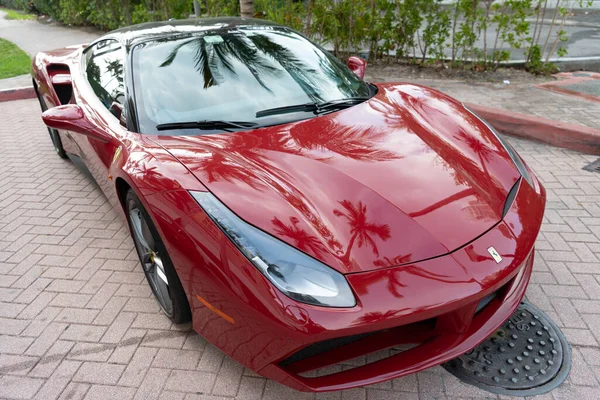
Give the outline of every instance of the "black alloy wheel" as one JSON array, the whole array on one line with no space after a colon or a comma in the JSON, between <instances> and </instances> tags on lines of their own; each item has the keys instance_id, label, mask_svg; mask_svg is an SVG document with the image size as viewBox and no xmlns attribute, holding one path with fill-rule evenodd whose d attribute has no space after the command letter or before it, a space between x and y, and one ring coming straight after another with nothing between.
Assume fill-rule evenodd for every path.
<instances>
[{"instance_id":1,"label":"black alloy wheel","mask_svg":"<svg viewBox=\"0 0 600 400\"><path fill-rule=\"evenodd\" d=\"M126 211L131 233L143 270L151 289L163 312L175 323L186 323L192 318L188 301L180 281L169 257L166 249L149 215L134 192L130 188L126 196Z\"/></svg>"}]
</instances>

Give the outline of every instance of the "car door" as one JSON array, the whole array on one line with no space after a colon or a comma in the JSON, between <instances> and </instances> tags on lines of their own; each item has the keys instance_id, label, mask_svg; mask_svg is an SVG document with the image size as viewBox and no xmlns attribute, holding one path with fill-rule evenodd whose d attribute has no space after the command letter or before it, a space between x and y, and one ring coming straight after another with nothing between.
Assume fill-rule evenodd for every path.
<instances>
[{"instance_id":1,"label":"car door","mask_svg":"<svg viewBox=\"0 0 600 400\"><path fill-rule=\"evenodd\" d=\"M81 65L81 72L84 82L78 89L78 104L97 128L107 134L103 137L74 133L74 138L80 150L80 160L91 176L109 198L114 192L114 185L109 174L109 168L118 153L124 139L130 134L126 127L126 115L122 113L125 96L124 74L125 52L119 41L112 39L107 39L95 43L88 47L83 54Z\"/></svg>"}]
</instances>

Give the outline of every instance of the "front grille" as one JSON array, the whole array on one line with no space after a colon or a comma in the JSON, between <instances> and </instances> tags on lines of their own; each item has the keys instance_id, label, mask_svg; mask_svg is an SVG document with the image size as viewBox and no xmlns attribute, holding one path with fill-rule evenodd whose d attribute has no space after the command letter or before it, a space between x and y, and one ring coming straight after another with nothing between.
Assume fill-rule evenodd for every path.
<instances>
[{"instance_id":1,"label":"front grille","mask_svg":"<svg viewBox=\"0 0 600 400\"><path fill-rule=\"evenodd\" d=\"M330 351L336 348L344 346L359 340L381 332L380 330L373 332L349 336L330 339L312 344L304 348L293 354L281 362L280 365L285 366L304 359Z\"/></svg>"},{"instance_id":2,"label":"front grille","mask_svg":"<svg viewBox=\"0 0 600 400\"><path fill-rule=\"evenodd\" d=\"M429 340L435 336L436 317L427 320L392 328L360 334L329 339L314 343L297 351L278 364L283 367L289 372L301 375L306 372L316 370L328 366L341 363L354 359L391 349L385 357L410 349L404 345L417 345Z\"/></svg>"}]
</instances>

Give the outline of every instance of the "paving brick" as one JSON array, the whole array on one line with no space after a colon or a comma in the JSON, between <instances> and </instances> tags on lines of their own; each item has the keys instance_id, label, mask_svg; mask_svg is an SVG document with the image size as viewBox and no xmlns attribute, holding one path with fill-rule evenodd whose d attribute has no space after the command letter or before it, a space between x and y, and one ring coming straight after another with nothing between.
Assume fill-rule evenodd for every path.
<instances>
[{"instance_id":1,"label":"paving brick","mask_svg":"<svg viewBox=\"0 0 600 400\"><path fill-rule=\"evenodd\" d=\"M75 373L80 366L81 363L74 361L63 361L56 369L50 378L46 380L42 388L36 393L35 399L40 400L52 400L57 399L67 386Z\"/></svg>"},{"instance_id":2,"label":"paving brick","mask_svg":"<svg viewBox=\"0 0 600 400\"><path fill-rule=\"evenodd\" d=\"M81 383L70 382L63 391L59 397L59 400L82 400L89 389L91 385L87 384Z\"/></svg>"},{"instance_id":3,"label":"paving brick","mask_svg":"<svg viewBox=\"0 0 600 400\"><path fill-rule=\"evenodd\" d=\"M3 318L8 318L12 319L16 317L25 307L26 305L22 304L6 302L0 302L0 317Z\"/></svg>"},{"instance_id":4,"label":"paving brick","mask_svg":"<svg viewBox=\"0 0 600 400\"><path fill-rule=\"evenodd\" d=\"M35 341L31 345L25 353L29 355L34 355L41 356L52 346L67 328L68 324L52 322L47 326Z\"/></svg>"},{"instance_id":5,"label":"paving brick","mask_svg":"<svg viewBox=\"0 0 600 400\"><path fill-rule=\"evenodd\" d=\"M24 375L39 361L39 357L19 355L0 354L0 375L7 374Z\"/></svg>"},{"instance_id":6,"label":"paving brick","mask_svg":"<svg viewBox=\"0 0 600 400\"><path fill-rule=\"evenodd\" d=\"M68 340L80 341L89 342L95 342L99 341L102 336L105 332L107 328L103 326L99 326L76 324L70 324L64 331L62 335L61 334L61 339Z\"/></svg>"},{"instance_id":7,"label":"paving brick","mask_svg":"<svg viewBox=\"0 0 600 400\"><path fill-rule=\"evenodd\" d=\"M145 377L135 395L134 399L139 400L148 400L159 399L164 386L171 371L168 369L150 368L147 372Z\"/></svg>"},{"instance_id":8,"label":"paving brick","mask_svg":"<svg viewBox=\"0 0 600 400\"><path fill-rule=\"evenodd\" d=\"M132 358L137 349L139 345L142 341L146 333L146 330L133 329L129 329L125 334L122 339L117 346L110 357L109 362L115 363L119 363L128 364Z\"/></svg>"},{"instance_id":9,"label":"paving brick","mask_svg":"<svg viewBox=\"0 0 600 400\"><path fill-rule=\"evenodd\" d=\"M21 337L16 336L0 335L0 348L2 353L9 354L22 354L31 344L34 340L33 338Z\"/></svg>"},{"instance_id":10,"label":"paving brick","mask_svg":"<svg viewBox=\"0 0 600 400\"><path fill-rule=\"evenodd\" d=\"M216 395L234 397L238 391L244 368L242 365L228 357L225 357L217 374L215 382L211 394Z\"/></svg>"},{"instance_id":11,"label":"paving brick","mask_svg":"<svg viewBox=\"0 0 600 400\"><path fill-rule=\"evenodd\" d=\"M132 399L135 394L135 389L133 388L120 387L100 385L92 385L85 396L85 400L125 400Z\"/></svg>"},{"instance_id":12,"label":"paving brick","mask_svg":"<svg viewBox=\"0 0 600 400\"><path fill-rule=\"evenodd\" d=\"M158 351L153 361L152 366L158 368L195 370L200 359L201 353L200 351L184 350L170 349L161 348Z\"/></svg>"},{"instance_id":13,"label":"paving brick","mask_svg":"<svg viewBox=\"0 0 600 400\"><path fill-rule=\"evenodd\" d=\"M90 295L84 294L62 293L58 293L53 299L50 303L50 305L59 307L82 308L86 306L86 303L93 297Z\"/></svg>"},{"instance_id":14,"label":"paving brick","mask_svg":"<svg viewBox=\"0 0 600 400\"><path fill-rule=\"evenodd\" d=\"M68 359L78 360L85 361L95 361L104 362L108 361L112 354L115 349L114 345L102 343L88 343L80 342L75 344L67 356Z\"/></svg>"},{"instance_id":15,"label":"paving brick","mask_svg":"<svg viewBox=\"0 0 600 400\"><path fill-rule=\"evenodd\" d=\"M571 371L569 375L569 379L571 384L579 386L591 386L598 387L599 385L598 381L595 376L591 368L587 364L584 358L577 347L572 348L572 354Z\"/></svg>"},{"instance_id":16,"label":"paving brick","mask_svg":"<svg viewBox=\"0 0 600 400\"><path fill-rule=\"evenodd\" d=\"M46 353L29 373L28 375L32 377L49 378L55 370L61 363L66 354L70 351L74 344L73 342L61 341L56 341L50 349Z\"/></svg>"},{"instance_id":17,"label":"paving brick","mask_svg":"<svg viewBox=\"0 0 600 400\"><path fill-rule=\"evenodd\" d=\"M600 285L593 275L589 275L577 274L576 277L579 282L581 286L587 294L590 299L596 299L596 300L600 299Z\"/></svg>"},{"instance_id":18,"label":"paving brick","mask_svg":"<svg viewBox=\"0 0 600 400\"><path fill-rule=\"evenodd\" d=\"M587 299L588 296L582 287L578 286L556 285L548 285L544 284L546 285L541 285L546 295L550 297Z\"/></svg>"},{"instance_id":19,"label":"paving brick","mask_svg":"<svg viewBox=\"0 0 600 400\"><path fill-rule=\"evenodd\" d=\"M193 371L172 370L172 371L166 383L165 388L167 390L196 393L209 393L212 387L216 377L216 375L212 373Z\"/></svg>"},{"instance_id":20,"label":"paving brick","mask_svg":"<svg viewBox=\"0 0 600 400\"><path fill-rule=\"evenodd\" d=\"M116 343L120 341L128 330L135 318L137 314L124 312L119 314L109 327L106 332L102 337L101 342Z\"/></svg>"},{"instance_id":21,"label":"paving brick","mask_svg":"<svg viewBox=\"0 0 600 400\"><path fill-rule=\"evenodd\" d=\"M99 325L108 325L112 323L119 313L123 306L127 301L127 299L120 297L112 297L106 304L96 318L93 323Z\"/></svg>"},{"instance_id":22,"label":"paving brick","mask_svg":"<svg viewBox=\"0 0 600 400\"><path fill-rule=\"evenodd\" d=\"M94 319L99 311L97 310L90 309L68 308L64 308L58 315L55 320L59 322L71 323L86 324L91 324Z\"/></svg>"},{"instance_id":23,"label":"paving brick","mask_svg":"<svg viewBox=\"0 0 600 400\"><path fill-rule=\"evenodd\" d=\"M136 351L132 359L129 363L122 377L119 382L119 386L131 386L138 387L143 380L148 369L149 369L158 350L153 348L139 347Z\"/></svg>"},{"instance_id":24,"label":"paving brick","mask_svg":"<svg viewBox=\"0 0 600 400\"><path fill-rule=\"evenodd\" d=\"M208 344L205 348L197 368L199 371L214 372L218 372L225 357L224 354L211 344Z\"/></svg>"},{"instance_id":25,"label":"paving brick","mask_svg":"<svg viewBox=\"0 0 600 400\"><path fill-rule=\"evenodd\" d=\"M251 400L258 400L262 398L266 380L263 378L259 378L246 376L242 376L238 392L236 398L240 399Z\"/></svg>"},{"instance_id":26,"label":"paving brick","mask_svg":"<svg viewBox=\"0 0 600 400\"><path fill-rule=\"evenodd\" d=\"M32 397L43 384L45 380L32 378L4 375L6 376L0 376L0 398L28 399Z\"/></svg>"},{"instance_id":27,"label":"paving brick","mask_svg":"<svg viewBox=\"0 0 600 400\"><path fill-rule=\"evenodd\" d=\"M73 381L78 382L98 384L113 385L117 383L126 367L120 364L113 364L97 362L84 362L79 369L73 378Z\"/></svg>"},{"instance_id":28,"label":"paving brick","mask_svg":"<svg viewBox=\"0 0 600 400\"><path fill-rule=\"evenodd\" d=\"M62 309L56 307L48 306L38 314L30 323L27 327L21 334L21 336L34 337L38 337L45 331Z\"/></svg>"},{"instance_id":29,"label":"paving brick","mask_svg":"<svg viewBox=\"0 0 600 400\"><path fill-rule=\"evenodd\" d=\"M187 336L186 332L172 331L154 331L148 330L148 332L144 338L141 345L143 346L181 349L183 345L186 340Z\"/></svg>"},{"instance_id":30,"label":"paving brick","mask_svg":"<svg viewBox=\"0 0 600 400\"><path fill-rule=\"evenodd\" d=\"M592 300L572 299L571 301L578 312L584 314L600 314L600 300Z\"/></svg>"}]
</instances>

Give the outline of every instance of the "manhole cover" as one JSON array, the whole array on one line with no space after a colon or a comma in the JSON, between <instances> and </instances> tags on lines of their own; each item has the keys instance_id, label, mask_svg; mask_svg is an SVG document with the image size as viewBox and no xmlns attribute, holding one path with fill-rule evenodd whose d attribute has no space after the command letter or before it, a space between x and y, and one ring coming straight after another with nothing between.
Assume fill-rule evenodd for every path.
<instances>
[{"instance_id":1,"label":"manhole cover","mask_svg":"<svg viewBox=\"0 0 600 400\"><path fill-rule=\"evenodd\" d=\"M503 326L481 344L466 354L443 365L445 369L463 381L493 393L518 396L530 396L545 393L559 386L569 374L571 354L566 338L558 328L544 313L528 303L521 303L518 309Z\"/></svg>"},{"instance_id":2,"label":"manhole cover","mask_svg":"<svg viewBox=\"0 0 600 400\"><path fill-rule=\"evenodd\" d=\"M596 172L600 173L600 158L583 167L583 171L584 170L592 172Z\"/></svg>"}]
</instances>

